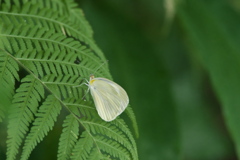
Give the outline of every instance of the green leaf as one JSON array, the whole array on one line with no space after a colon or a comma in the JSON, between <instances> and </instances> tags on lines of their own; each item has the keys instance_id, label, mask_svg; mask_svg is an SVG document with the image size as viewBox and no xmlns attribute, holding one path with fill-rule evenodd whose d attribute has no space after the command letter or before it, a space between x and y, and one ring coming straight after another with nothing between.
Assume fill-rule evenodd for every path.
<instances>
[{"instance_id":1,"label":"green leaf","mask_svg":"<svg viewBox=\"0 0 240 160\"><path fill-rule=\"evenodd\" d=\"M58 115L60 114L61 106L59 102L55 97L50 95L46 99L40 107L38 111L38 113L36 113L36 118L34 122L33 121L33 126L30 131L26 138L25 144L24 144L23 148L23 152L21 158L23 160L28 158L31 152L37 144L37 143L43 139L52 128L53 127Z\"/></svg>"},{"instance_id":2,"label":"green leaf","mask_svg":"<svg viewBox=\"0 0 240 160\"><path fill-rule=\"evenodd\" d=\"M94 145L94 143L92 137L87 132L83 132L80 139L79 140L76 144L73 150L71 159L76 160L83 160L88 158L92 151L92 149Z\"/></svg>"},{"instance_id":3,"label":"green leaf","mask_svg":"<svg viewBox=\"0 0 240 160\"><path fill-rule=\"evenodd\" d=\"M71 110L71 112L74 112L76 117L81 117L78 120L81 125L85 128L86 132L81 136L83 137L92 139L88 141L90 146L92 140L93 142L93 146L95 146L99 153L99 157L107 157L112 156L116 158L121 159L121 155L127 159L134 159L132 160L138 159L138 156L136 144L132 134L127 126L122 119L118 118L116 120L109 122L102 121L98 115L95 109L92 105L86 102L79 103L83 100L79 100L69 99L63 103L68 106ZM76 143L73 156L75 159L79 158L91 157L90 151L95 148L88 147L83 149L83 155L75 153L77 149L83 148L85 140L80 140ZM78 112L75 111L78 110Z\"/></svg>"},{"instance_id":4,"label":"green leaf","mask_svg":"<svg viewBox=\"0 0 240 160\"><path fill-rule=\"evenodd\" d=\"M34 119L34 115L36 114L38 105L39 105L39 102L43 96L44 92L43 87L38 81L31 76L28 76L23 79L22 78L22 83L18 89L17 88L17 92L14 96L13 100L13 104L11 108L9 118L8 135L8 139L7 143L8 149L7 153L8 159L15 159L16 154L18 153L18 149L22 143L22 139L29 129L28 128L30 124Z\"/></svg>"},{"instance_id":5,"label":"green leaf","mask_svg":"<svg viewBox=\"0 0 240 160\"><path fill-rule=\"evenodd\" d=\"M231 25L227 24L228 20L226 14L231 16L232 19L236 19L233 26L239 29L240 25L238 21L239 17L237 14L230 10L228 5L222 1L214 1L209 3L198 0L191 1L189 0L180 7L179 12L179 17L182 27L186 34L187 42L192 45L190 51L197 54L209 74L212 83L219 100L221 102L222 108L226 123L234 141L239 158L240 156L240 131L239 122L240 106L239 108L240 101L239 97L240 93L240 87L239 83L240 79L240 53L238 41L240 37L236 38L239 33L238 31L230 29ZM225 12L222 12L222 7L226 6Z\"/></svg>"},{"instance_id":6,"label":"green leaf","mask_svg":"<svg viewBox=\"0 0 240 160\"><path fill-rule=\"evenodd\" d=\"M17 64L10 55L5 53L4 51L0 49L0 92L0 96L2 100L0 102L0 123L5 117L5 113L7 109L11 104L11 100L14 93L15 79L19 80L18 72L19 68Z\"/></svg>"},{"instance_id":7,"label":"green leaf","mask_svg":"<svg viewBox=\"0 0 240 160\"><path fill-rule=\"evenodd\" d=\"M138 138L139 136L139 132L137 123L135 115L132 108L131 107L127 107L129 108L126 108L126 113L131 120L132 121L132 125L134 129L136 137Z\"/></svg>"},{"instance_id":8,"label":"green leaf","mask_svg":"<svg viewBox=\"0 0 240 160\"><path fill-rule=\"evenodd\" d=\"M63 131L60 138L59 142L58 157L59 160L69 159L72 150L78 138L79 133L79 124L75 117L71 114L67 116L63 124ZM78 154L80 153L79 149L77 149L76 152L76 154ZM90 143L88 140L87 143ZM83 138L79 139L82 140L82 139Z\"/></svg>"}]
</instances>

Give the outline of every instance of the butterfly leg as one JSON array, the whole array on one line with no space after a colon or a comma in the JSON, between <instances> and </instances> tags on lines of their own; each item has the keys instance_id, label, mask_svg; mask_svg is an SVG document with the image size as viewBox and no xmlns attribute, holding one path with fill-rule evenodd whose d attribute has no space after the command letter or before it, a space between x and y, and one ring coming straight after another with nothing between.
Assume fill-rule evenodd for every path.
<instances>
[{"instance_id":1,"label":"butterfly leg","mask_svg":"<svg viewBox=\"0 0 240 160\"><path fill-rule=\"evenodd\" d=\"M89 81L85 78L85 79L87 83L81 83L80 85L72 86L74 88L79 87L83 85L85 85L90 86L88 85Z\"/></svg>"},{"instance_id":2,"label":"butterfly leg","mask_svg":"<svg viewBox=\"0 0 240 160\"><path fill-rule=\"evenodd\" d=\"M87 91L82 98L82 99L86 99L85 98L89 91L89 87Z\"/></svg>"}]
</instances>

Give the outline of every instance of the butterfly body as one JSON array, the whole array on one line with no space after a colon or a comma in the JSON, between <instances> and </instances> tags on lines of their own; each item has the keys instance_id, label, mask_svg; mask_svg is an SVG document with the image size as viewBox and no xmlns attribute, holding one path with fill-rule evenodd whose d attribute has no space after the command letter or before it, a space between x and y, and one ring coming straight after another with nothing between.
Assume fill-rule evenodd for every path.
<instances>
[{"instance_id":1,"label":"butterfly body","mask_svg":"<svg viewBox=\"0 0 240 160\"><path fill-rule=\"evenodd\" d=\"M114 82L105 78L100 78L102 77L95 78L94 76L90 76L90 80L88 85L96 107L98 113L101 118L106 121L111 121L113 120L124 111L127 106L128 106L129 100L128 96L125 90L120 86Z\"/></svg>"}]
</instances>

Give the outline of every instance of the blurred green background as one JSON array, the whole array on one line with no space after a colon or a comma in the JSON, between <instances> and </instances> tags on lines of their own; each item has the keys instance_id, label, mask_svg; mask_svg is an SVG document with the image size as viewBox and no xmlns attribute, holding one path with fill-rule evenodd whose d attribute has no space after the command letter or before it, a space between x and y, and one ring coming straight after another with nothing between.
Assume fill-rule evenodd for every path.
<instances>
[{"instance_id":1,"label":"blurred green background","mask_svg":"<svg viewBox=\"0 0 240 160\"><path fill-rule=\"evenodd\" d=\"M93 29L95 41L105 54L109 62L110 71L115 81L125 88L130 98L130 103L137 117L140 135L137 141L140 160L175 160L179 159L190 160L235 160L240 153L240 59L240 14L240 2L236 0L123 0L79 0L79 5L83 10L86 17Z\"/></svg>"},{"instance_id":2,"label":"blurred green background","mask_svg":"<svg viewBox=\"0 0 240 160\"><path fill-rule=\"evenodd\" d=\"M115 82L121 85L129 94L131 106L136 114L140 135L137 141L139 156L139 160L235 160L240 159L240 0L234 0L108 0L75 0L82 9L94 32L94 39L105 55L108 60L110 70ZM30 159L56 159L59 132L62 125L62 119L60 119L46 138L36 148L33 152ZM1 148L0 157L5 157L6 150ZM0 132L1 139L6 139L6 132ZM0 130L6 130L5 125L0 125ZM5 140L0 141L0 146L5 146Z\"/></svg>"}]
</instances>

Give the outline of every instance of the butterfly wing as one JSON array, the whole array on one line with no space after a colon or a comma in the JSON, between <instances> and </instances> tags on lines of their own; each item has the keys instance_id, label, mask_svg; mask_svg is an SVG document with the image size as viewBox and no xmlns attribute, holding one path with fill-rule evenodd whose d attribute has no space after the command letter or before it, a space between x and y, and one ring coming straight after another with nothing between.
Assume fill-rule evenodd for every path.
<instances>
[{"instance_id":1,"label":"butterfly wing","mask_svg":"<svg viewBox=\"0 0 240 160\"><path fill-rule=\"evenodd\" d=\"M122 87L115 83L107 79L103 78L94 78L92 83L89 84L90 91L94 101L98 113L103 120L107 121L111 121L113 120L124 111L127 106L129 102L129 100L128 96L126 92Z\"/></svg>"}]
</instances>

